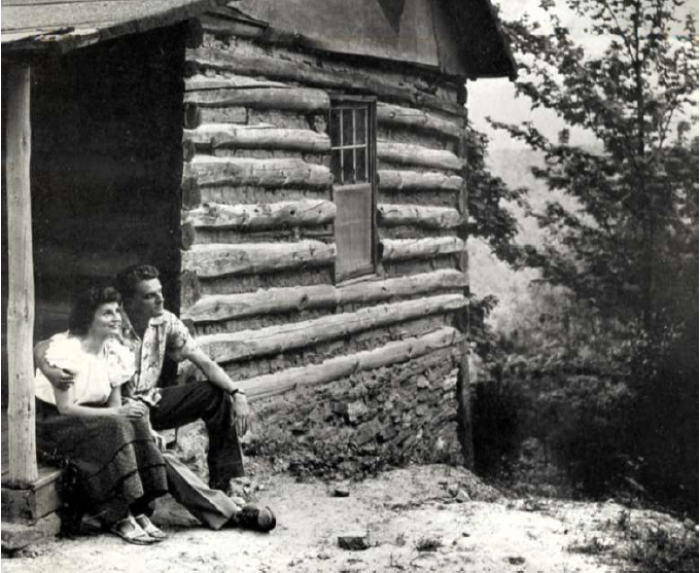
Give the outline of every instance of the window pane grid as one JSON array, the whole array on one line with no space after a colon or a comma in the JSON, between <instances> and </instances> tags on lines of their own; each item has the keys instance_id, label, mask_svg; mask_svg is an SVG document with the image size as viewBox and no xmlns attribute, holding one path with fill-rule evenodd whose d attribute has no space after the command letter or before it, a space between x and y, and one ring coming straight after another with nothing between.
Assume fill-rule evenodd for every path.
<instances>
[{"instance_id":1,"label":"window pane grid","mask_svg":"<svg viewBox=\"0 0 700 573\"><path fill-rule=\"evenodd\" d=\"M331 148L334 160L333 172L339 184L348 184L369 181L369 143L367 139L367 135L369 128L369 106L362 105L334 107L331 111Z\"/></svg>"}]
</instances>

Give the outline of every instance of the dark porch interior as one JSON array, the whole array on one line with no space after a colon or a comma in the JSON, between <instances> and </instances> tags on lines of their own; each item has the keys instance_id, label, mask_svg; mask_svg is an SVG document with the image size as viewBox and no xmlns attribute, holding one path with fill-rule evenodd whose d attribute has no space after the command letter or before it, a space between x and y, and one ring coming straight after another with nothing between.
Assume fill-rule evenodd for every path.
<instances>
[{"instance_id":1,"label":"dark porch interior","mask_svg":"<svg viewBox=\"0 0 700 573\"><path fill-rule=\"evenodd\" d=\"M32 128L31 173L32 218L35 288L35 342L66 328L72 293L97 279L109 279L125 265L148 261L159 267L170 308L177 308L177 278L179 274L179 225L182 154L183 80L185 26L177 25L98 44L58 57L40 59L32 64L31 122ZM3 365L2 402L7 405L6 339L7 293L6 273L3 273ZM2 249L3 265L7 269L7 239L3 225ZM6 221L5 196L3 192L3 217ZM3 99L3 115L7 110Z\"/></svg>"}]
</instances>

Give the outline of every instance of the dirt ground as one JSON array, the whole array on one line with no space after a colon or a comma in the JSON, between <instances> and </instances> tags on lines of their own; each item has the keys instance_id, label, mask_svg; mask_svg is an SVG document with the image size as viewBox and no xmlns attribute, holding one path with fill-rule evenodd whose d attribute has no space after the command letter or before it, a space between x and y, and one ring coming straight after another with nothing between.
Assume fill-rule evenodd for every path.
<instances>
[{"instance_id":1,"label":"dirt ground","mask_svg":"<svg viewBox=\"0 0 700 573\"><path fill-rule=\"evenodd\" d=\"M629 533L633 527L663 527L679 536L689 533L682 524L665 515L647 511L630 511L614 503L592 504L536 499L505 499L465 470L434 464L390 471L359 483L334 484L317 481L302 483L283 473L249 484L260 504L271 505L278 517L278 528L269 535L230 529L214 532L202 527L170 498L160 499L155 518L171 536L163 543L147 547L129 545L109 534L54 540L20 551L15 557L2 559L2 568L6 573L127 572L299 572L430 571L555 572L622 571L636 568L627 558L635 537ZM353 551L338 547L339 535L368 536L369 549ZM348 489L349 497L335 497L336 487Z\"/></svg>"}]
</instances>

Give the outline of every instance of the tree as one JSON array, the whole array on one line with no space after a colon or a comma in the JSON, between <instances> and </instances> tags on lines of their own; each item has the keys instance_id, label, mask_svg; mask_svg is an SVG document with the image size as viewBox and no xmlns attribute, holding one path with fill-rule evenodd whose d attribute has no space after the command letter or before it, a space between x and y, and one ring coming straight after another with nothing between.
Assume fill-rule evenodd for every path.
<instances>
[{"instance_id":1,"label":"tree","mask_svg":"<svg viewBox=\"0 0 700 573\"><path fill-rule=\"evenodd\" d=\"M516 125L492 122L545 155L546 167L532 170L549 188L574 197L580 209L567 208L559 201L551 201L544 212L536 215L549 240L544 248L528 247L529 263L542 268L545 279L568 287L607 316L638 322L648 334L657 334L689 315L688 306L697 309L698 169L698 139L688 140L689 122L678 120L692 108L698 87L697 36L693 20L689 15L682 26L676 15L683 3L679 0L566 0L567 8L590 24L586 32L606 44L600 55L591 54L578 45L555 12L552 0L544 0L541 5L550 18L551 32L545 33L529 19L506 24L521 66L516 92L531 99L533 108L543 107L553 111L568 125L556 141L550 141L531 123ZM593 134L598 145L586 149L569 144L569 128L580 128Z\"/></svg>"},{"instance_id":2,"label":"tree","mask_svg":"<svg viewBox=\"0 0 700 573\"><path fill-rule=\"evenodd\" d=\"M553 200L536 217L547 238L544 247L526 246L528 263L542 269L544 279L570 288L580 302L605 321L610 344L632 350L623 356L629 375L627 380L636 397L631 429L636 441L636 455L647 458L647 483L664 495L683 495L697 511L697 428L698 214L698 137L689 137L698 86L698 55L695 23L690 15L682 22L678 16L684 3L679 0L564 0L564 4L579 20L589 23L586 32L604 47L592 54L576 43L551 0L541 2L552 30L546 32L528 18L506 24L521 68L516 91L532 100L532 107L550 109L566 124L557 141L550 141L532 122L519 125L491 122L543 154L546 166L532 171L551 190L574 199L573 203ZM570 144L571 128L592 133L597 144L585 147Z\"/></svg>"}]
</instances>

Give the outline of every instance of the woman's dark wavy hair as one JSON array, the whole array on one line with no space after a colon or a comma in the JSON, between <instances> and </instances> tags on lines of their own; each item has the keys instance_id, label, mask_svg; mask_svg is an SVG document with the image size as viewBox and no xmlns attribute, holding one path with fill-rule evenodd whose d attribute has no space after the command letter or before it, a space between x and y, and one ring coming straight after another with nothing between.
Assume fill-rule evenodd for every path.
<instances>
[{"instance_id":1,"label":"woman's dark wavy hair","mask_svg":"<svg viewBox=\"0 0 700 573\"><path fill-rule=\"evenodd\" d=\"M122 298L118 290L112 286L100 285L95 285L88 288L78 294L74 301L68 320L69 332L74 335L83 336L87 333L94 319L95 313L101 305L114 302L121 303Z\"/></svg>"}]
</instances>

